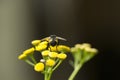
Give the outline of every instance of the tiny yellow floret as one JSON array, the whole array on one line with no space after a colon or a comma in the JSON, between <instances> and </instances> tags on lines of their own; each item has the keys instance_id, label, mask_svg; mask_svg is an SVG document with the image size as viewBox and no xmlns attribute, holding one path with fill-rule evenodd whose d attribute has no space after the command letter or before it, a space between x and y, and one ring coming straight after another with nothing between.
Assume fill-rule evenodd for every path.
<instances>
[{"instance_id":1,"label":"tiny yellow floret","mask_svg":"<svg viewBox=\"0 0 120 80\"><path fill-rule=\"evenodd\" d=\"M91 52L94 53L98 53L98 50L95 48L91 48Z\"/></svg>"},{"instance_id":2,"label":"tiny yellow floret","mask_svg":"<svg viewBox=\"0 0 120 80\"><path fill-rule=\"evenodd\" d=\"M45 42L41 42L40 44L37 44L39 45L35 47L36 49L36 51L41 51L46 49L47 47L48 42L47 41L43 41Z\"/></svg>"},{"instance_id":3,"label":"tiny yellow floret","mask_svg":"<svg viewBox=\"0 0 120 80\"><path fill-rule=\"evenodd\" d=\"M34 70L38 72L40 72L44 70L44 64L41 62L37 63L34 67Z\"/></svg>"},{"instance_id":4,"label":"tiny yellow floret","mask_svg":"<svg viewBox=\"0 0 120 80\"><path fill-rule=\"evenodd\" d=\"M35 49L34 48L30 48L26 50L22 53L28 55L34 52Z\"/></svg>"},{"instance_id":5,"label":"tiny yellow floret","mask_svg":"<svg viewBox=\"0 0 120 80\"><path fill-rule=\"evenodd\" d=\"M89 47L85 47L84 51L85 50L87 52L91 52L91 48Z\"/></svg>"},{"instance_id":6,"label":"tiny yellow floret","mask_svg":"<svg viewBox=\"0 0 120 80\"><path fill-rule=\"evenodd\" d=\"M87 47L91 48L90 47L92 46L88 43L85 43L81 44L76 44L75 47L76 48L83 50Z\"/></svg>"},{"instance_id":7,"label":"tiny yellow floret","mask_svg":"<svg viewBox=\"0 0 120 80\"><path fill-rule=\"evenodd\" d=\"M49 43L46 41L44 41L39 44L41 45L47 45Z\"/></svg>"},{"instance_id":8,"label":"tiny yellow floret","mask_svg":"<svg viewBox=\"0 0 120 80\"><path fill-rule=\"evenodd\" d=\"M75 48L79 48L83 45L81 44L77 44L76 43Z\"/></svg>"},{"instance_id":9,"label":"tiny yellow floret","mask_svg":"<svg viewBox=\"0 0 120 80\"><path fill-rule=\"evenodd\" d=\"M66 59L67 55L65 53L62 53L58 54L57 58L58 56L58 58L64 60L62 59Z\"/></svg>"},{"instance_id":10,"label":"tiny yellow floret","mask_svg":"<svg viewBox=\"0 0 120 80\"><path fill-rule=\"evenodd\" d=\"M26 54L22 54L18 56L18 59L21 60L25 59L27 56Z\"/></svg>"},{"instance_id":11,"label":"tiny yellow floret","mask_svg":"<svg viewBox=\"0 0 120 80\"><path fill-rule=\"evenodd\" d=\"M97 53L99 51L97 49L93 48L86 47L85 50L87 52L93 53Z\"/></svg>"},{"instance_id":12,"label":"tiny yellow floret","mask_svg":"<svg viewBox=\"0 0 120 80\"><path fill-rule=\"evenodd\" d=\"M36 51L41 51L46 49L47 47L47 45L41 45L43 46L40 45L35 47Z\"/></svg>"},{"instance_id":13,"label":"tiny yellow floret","mask_svg":"<svg viewBox=\"0 0 120 80\"><path fill-rule=\"evenodd\" d=\"M49 50L45 50L41 52L42 56L49 56L47 55L51 52Z\"/></svg>"},{"instance_id":14,"label":"tiny yellow floret","mask_svg":"<svg viewBox=\"0 0 120 80\"><path fill-rule=\"evenodd\" d=\"M51 67L55 65L55 61L51 59L47 59L49 60L46 60L46 66L50 66Z\"/></svg>"},{"instance_id":15,"label":"tiny yellow floret","mask_svg":"<svg viewBox=\"0 0 120 80\"><path fill-rule=\"evenodd\" d=\"M47 55L49 55L49 57L54 58L56 58L58 54L57 52L51 52Z\"/></svg>"},{"instance_id":16,"label":"tiny yellow floret","mask_svg":"<svg viewBox=\"0 0 120 80\"><path fill-rule=\"evenodd\" d=\"M34 40L30 43L35 46L39 44L41 41L39 40Z\"/></svg>"},{"instance_id":17,"label":"tiny yellow floret","mask_svg":"<svg viewBox=\"0 0 120 80\"><path fill-rule=\"evenodd\" d=\"M70 52L70 47L63 45L58 45L57 48L58 51L63 52Z\"/></svg>"},{"instance_id":18,"label":"tiny yellow floret","mask_svg":"<svg viewBox=\"0 0 120 80\"><path fill-rule=\"evenodd\" d=\"M87 43L83 43L82 45L87 47L91 47L91 44Z\"/></svg>"}]
</instances>

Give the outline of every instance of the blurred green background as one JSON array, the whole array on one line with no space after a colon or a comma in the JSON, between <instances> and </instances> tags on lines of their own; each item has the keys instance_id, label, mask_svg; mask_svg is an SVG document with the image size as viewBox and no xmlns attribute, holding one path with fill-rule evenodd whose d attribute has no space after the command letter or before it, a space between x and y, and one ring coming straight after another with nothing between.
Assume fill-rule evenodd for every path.
<instances>
[{"instance_id":1,"label":"blurred green background","mask_svg":"<svg viewBox=\"0 0 120 80\"><path fill-rule=\"evenodd\" d=\"M99 54L96 56L90 61L84 65L84 66L77 76L75 80L80 80L78 79L85 80L118 80L120 79L119 75L120 69L119 63L120 65L120 9L120 4L119 6L120 1L118 0L0 0L0 80L43 80L43 75L34 71L33 68L22 61L18 60L17 58L22 52L24 50L30 47L31 47L31 41L35 39L41 39L52 34L55 34L62 37L66 38L68 41L63 44L65 44L71 46L72 46L77 43L81 43L86 42L91 43L94 47L99 49ZM69 65L67 61L69 60L66 60L55 72L53 75L52 80L67 80L68 77L73 69ZM72 59L72 56L71 58L70 54L68 59Z\"/></svg>"}]
</instances>

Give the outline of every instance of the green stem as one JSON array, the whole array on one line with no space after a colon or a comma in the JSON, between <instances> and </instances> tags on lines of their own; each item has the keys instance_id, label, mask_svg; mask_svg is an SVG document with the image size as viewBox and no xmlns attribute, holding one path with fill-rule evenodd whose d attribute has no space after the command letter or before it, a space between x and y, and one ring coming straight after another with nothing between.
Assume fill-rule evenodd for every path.
<instances>
[{"instance_id":1,"label":"green stem","mask_svg":"<svg viewBox=\"0 0 120 80\"><path fill-rule=\"evenodd\" d=\"M69 80L74 80L75 77L80 69L81 69L82 65L81 63L77 65L74 69L72 73L68 79Z\"/></svg>"},{"instance_id":2,"label":"green stem","mask_svg":"<svg viewBox=\"0 0 120 80\"><path fill-rule=\"evenodd\" d=\"M47 78L48 74L46 73L45 72L44 77L45 79L43 80L47 80Z\"/></svg>"},{"instance_id":3,"label":"green stem","mask_svg":"<svg viewBox=\"0 0 120 80\"><path fill-rule=\"evenodd\" d=\"M34 57L32 53L30 56L30 57L34 64L35 63L36 65L37 62Z\"/></svg>"},{"instance_id":4,"label":"green stem","mask_svg":"<svg viewBox=\"0 0 120 80\"><path fill-rule=\"evenodd\" d=\"M53 69L52 71L54 71L62 62L62 61L61 59Z\"/></svg>"},{"instance_id":5,"label":"green stem","mask_svg":"<svg viewBox=\"0 0 120 80\"><path fill-rule=\"evenodd\" d=\"M33 64L30 60L26 59L25 62L32 66L34 66L34 62Z\"/></svg>"},{"instance_id":6,"label":"green stem","mask_svg":"<svg viewBox=\"0 0 120 80\"><path fill-rule=\"evenodd\" d=\"M47 73L43 74L46 75L44 77L45 79L43 80L50 80L51 78L52 72Z\"/></svg>"},{"instance_id":7,"label":"green stem","mask_svg":"<svg viewBox=\"0 0 120 80\"><path fill-rule=\"evenodd\" d=\"M48 80L52 79L51 78L52 72L50 72L48 76Z\"/></svg>"},{"instance_id":8,"label":"green stem","mask_svg":"<svg viewBox=\"0 0 120 80\"><path fill-rule=\"evenodd\" d=\"M46 67L45 70L44 76L44 80L50 80L51 79L52 71L53 73L52 68L53 67Z\"/></svg>"}]
</instances>

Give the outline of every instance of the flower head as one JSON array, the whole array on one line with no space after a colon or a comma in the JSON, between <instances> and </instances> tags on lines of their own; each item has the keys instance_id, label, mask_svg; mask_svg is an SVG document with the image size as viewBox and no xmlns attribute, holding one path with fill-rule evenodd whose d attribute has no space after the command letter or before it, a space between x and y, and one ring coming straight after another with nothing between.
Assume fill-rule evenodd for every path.
<instances>
[{"instance_id":1,"label":"flower head","mask_svg":"<svg viewBox=\"0 0 120 80\"><path fill-rule=\"evenodd\" d=\"M22 54L18 56L18 59L23 60L28 56L26 54Z\"/></svg>"},{"instance_id":2,"label":"flower head","mask_svg":"<svg viewBox=\"0 0 120 80\"><path fill-rule=\"evenodd\" d=\"M39 40L34 40L30 43L35 46L39 44L41 41Z\"/></svg>"},{"instance_id":3,"label":"flower head","mask_svg":"<svg viewBox=\"0 0 120 80\"><path fill-rule=\"evenodd\" d=\"M94 48L86 47L85 50L87 52L93 53L97 53L98 51L98 50Z\"/></svg>"},{"instance_id":4,"label":"flower head","mask_svg":"<svg viewBox=\"0 0 120 80\"><path fill-rule=\"evenodd\" d=\"M70 52L70 47L63 45L58 45L57 48L58 51L63 52Z\"/></svg>"},{"instance_id":5,"label":"flower head","mask_svg":"<svg viewBox=\"0 0 120 80\"><path fill-rule=\"evenodd\" d=\"M63 60L66 59L67 55L65 53L61 53L59 54L58 54L57 58L58 56L58 58Z\"/></svg>"},{"instance_id":6,"label":"flower head","mask_svg":"<svg viewBox=\"0 0 120 80\"><path fill-rule=\"evenodd\" d=\"M56 58L58 54L57 52L51 52L48 54L50 58Z\"/></svg>"},{"instance_id":7,"label":"flower head","mask_svg":"<svg viewBox=\"0 0 120 80\"><path fill-rule=\"evenodd\" d=\"M49 56L47 55L51 52L49 50L45 50L41 52L42 56Z\"/></svg>"},{"instance_id":8,"label":"flower head","mask_svg":"<svg viewBox=\"0 0 120 80\"><path fill-rule=\"evenodd\" d=\"M98 50L96 48L92 48L91 51L93 53L98 53Z\"/></svg>"},{"instance_id":9,"label":"flower head","mask_svg":"<svg viewBox=\"0 0 120 80\"><path fill-rule=\"evenodd\" d=\"M30 48L26 50L23 52L23 54L28 55L34 52L36 50L34 48Z\"/></svg>"},{"instance_id":10,"label":"flower head","mask_svg":"<svg viewBox=\"0 0 120 80\"><path fill-rule=\"evenodd\" d=\"M55 61L53 59L50 59L46 60L46 66L50 66L51 67L55 65Z\"/></svg>"},{"instance_id":11,"label":"flower head","mask_svg":"<svg viewBox=\"0 0 120 80\"><path fill-rule=\"evenodd\" d=\"M44 70L44 64L41 62L37 63L34 67L34 70L38 72L40 72Z\"/></svg>"},{"instance_id":12,"label":"flower head","mask_svg":"<svg viewBox=\"0 0 120 80\"><path fill-rule=\"evenodd\" d=\"M46 49L47 47L48 42L46 41L40 43L36 46L35 47L36 51L41 51Z\"/></svg>"}]
</instances>

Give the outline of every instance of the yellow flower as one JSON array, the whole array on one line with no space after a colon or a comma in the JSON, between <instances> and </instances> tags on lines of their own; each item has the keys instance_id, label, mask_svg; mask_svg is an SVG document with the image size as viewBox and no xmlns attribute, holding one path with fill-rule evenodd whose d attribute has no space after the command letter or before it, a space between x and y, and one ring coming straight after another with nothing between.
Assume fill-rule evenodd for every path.
<instances>
[{"instance_id":1,"label":"yellow flower","mask_svg":"<svg viewBox=\"0 0 120 80\"><path fill-rule=\"evenodd\" d=\"M57 52L51 52L47 55L49 55L49 57L54 58L56 58L58 54Z\"/></svg>"},{"instance_id":2,"label":"yellow flower","mask_svg":"<svg viewBox=\"0 0 120 80\"><path fill-rule=\"evenodd\" d=\"M34 40L30 43L35 46L39 44L41 41L39 40Z\"/></svg>"},{"instance_id":3,"label":"yellow flower","mask_svg":"<svg viewBox=\"0 0 120 80\"><path fill-rule=\"evenodd\" d=\"M49 60L46 60L46 66L50 66L51 67L55 65L55 61L51 59L47 59Z\"/></svg>"},{"instance_id":4,"label":"yellow flower","mask_svg":"<svg viewBox=\"0 0 120 80\"><path fill-rule=\"evenodd\" d=\"M59 53L57 57L60 59L66 59L67 55L64 53L60 53L60 55Z\"/></svg>"},{"instance_id":5,"label":"yellow flower","mask_svg":"<svg viewBox=\"0 0 120 80\"><path fill-rule=\"evenodd\" d=\"M34 52L35 49L34 48L30 48L26 50L22 53L28 55Z\"/></svg>"},{"instance_id":6,"label":"yellow flower","mask_svg":"<svg viewBox=\"0 0 120 80\"><path fill-rule=\"evenodd\" d=\"M49 43L46 41L44 41L39 44L41 45L47 45Z\"/></svg>"},{"instance_id":7,"label":"yellow flower","mask_svg":"<svg viewBox=\"0 0 120 80\"><path fill-rule=\"evenodd\" d=\"M70 52L70 47L63 45L58 45L57 48L58 51L63 52L61 51L66 52Z\"/></svg>"},{"instance_id":8,"label":"yellow flower","mask_svg":"<svg viewBox=\"0 0 120 80\"><path fill-rule=\"evenodd\" d=\"M21 60L25 59L27 56L26 54L22 54L18 56L18 59Z\"/></svg>"},{"instance_id":9,"label":"yellow flower","mask_svg":"<svg viewBox=\"0 0 120 80\"><path fill-rule=\"evenodd\" d=\"M41 45L35 47L36 49L36 51L41 51L47 48L47 45L45 45L39 46Z\"/></svg>"},{"instance_id":10,"label":"yellow flower","mask_svg":"<svg viewBox=\"0 0 120 80\"><path fill-rule=\"evenodd\" d=\"M34 66L34 70L38 72L40 72L44 70L44 64L40 62L38 63Z\"/></svg>"},{"instance_id":11,"label":"yellow flower","mask_svg":"<svg viewBox=\"0 0 120 80\"><path fill-rule=\"evenodd\" d=\"M43 41L45 42L41 42L40 44L37 44L39 45L35 47L36 49L36 51L41 51L46 49L47 47L48 42L47 41Z\"/></svg>"},{"instance_id":12,"label":"yellow flower","mask_svg":"<svg viewBox=\"0 0 120 80\"><path fill-rule=\"evenodd\" d=\"M51 52L49 50L46 50L42 51L41 55L42 53L42 56L49 56L47 55Z\"/></svg>"},{"instance_id":13,"label":"yellow flower","mask_svg":"<svg viewBox=\"0 0 120 80\"><path fill-rule=\"evenodd\" d=\"M48 50L49 49L51 51L57 51L57 46L49 46Z\"/></svg>"}]
</instances>

